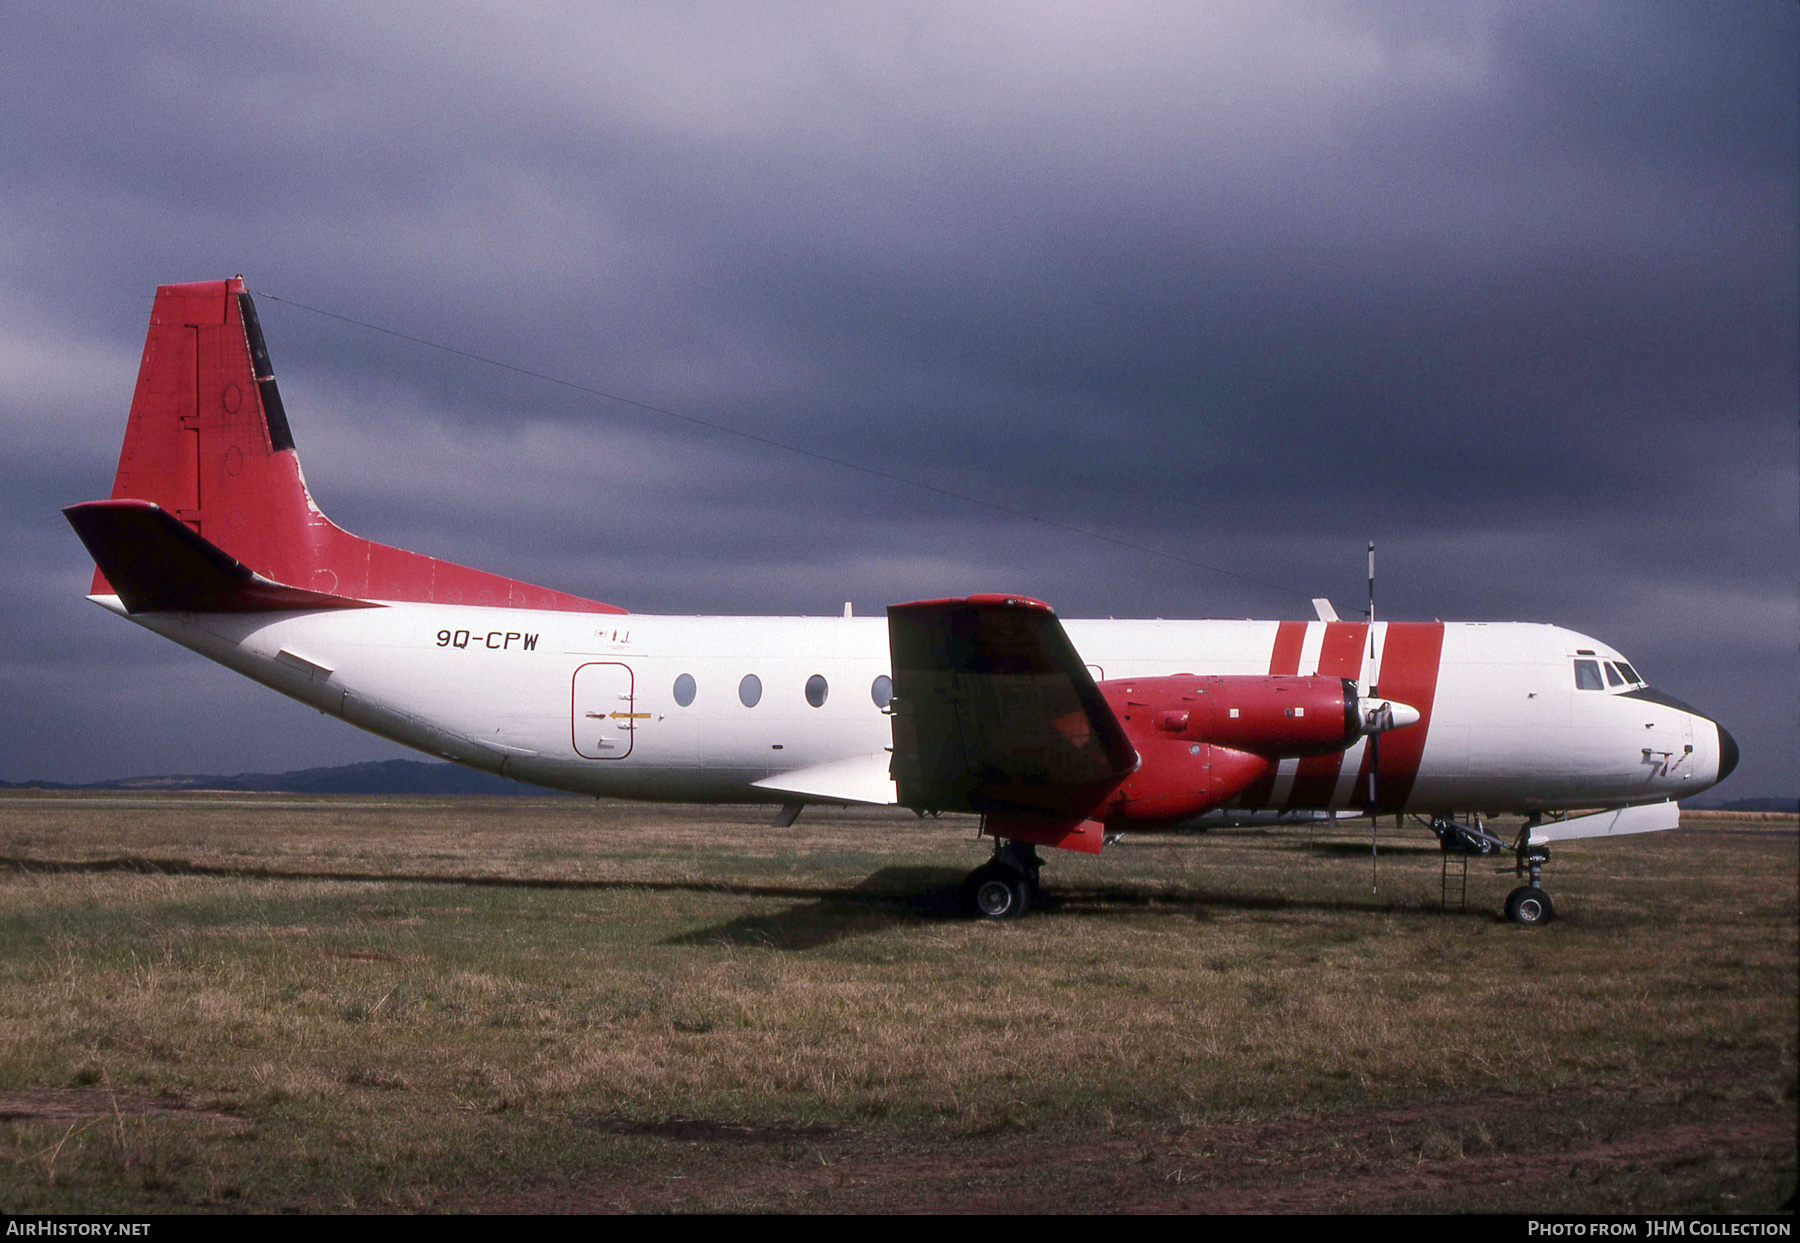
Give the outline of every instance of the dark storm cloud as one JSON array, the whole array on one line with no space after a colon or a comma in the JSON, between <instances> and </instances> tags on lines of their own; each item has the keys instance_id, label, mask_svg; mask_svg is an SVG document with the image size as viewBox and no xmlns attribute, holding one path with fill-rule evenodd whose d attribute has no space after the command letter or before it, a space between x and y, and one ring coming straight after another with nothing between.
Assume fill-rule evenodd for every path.
<instances>
[{"instance_id":1,"label":"dark storm cloud","mask_svg":"<svg viewBox=\"0 0 1800 1243\"><path fill-rule=\"evenodd\" d=\"M11 672L51 721L131 720L129 693L66 672L69 646L177 681L188 656L114 638L99 611L48 600L86 575L55 508L105 492L153 285L244 270L253 287L1275 584L1286 592L1168 562L381 337L265 298L262 314L314 492L347 528L651 611L807 611L1001 586L1052 598L1069 615L1303 615L1308 594L1360 597L1360 541L1378 538L1393 614L1552 619L1603 634L1724 717L1759 721L1734 789L1788 792L1794 763L1796 54L1800 27L1793 5L1244 5L1007 9L960 6L518 10L467 5L266 11L131 5L96 23L56 6L14 10L0 65L0 412L9 436L0 513L30 566L4 598L22 634ZM13 749L8 776L146 767L49 743ZM159 685L209 747L231 731L197 726L224 673ZM253 688L216 701L246 722L271 709Z\"/></svg>"}]
</instances>

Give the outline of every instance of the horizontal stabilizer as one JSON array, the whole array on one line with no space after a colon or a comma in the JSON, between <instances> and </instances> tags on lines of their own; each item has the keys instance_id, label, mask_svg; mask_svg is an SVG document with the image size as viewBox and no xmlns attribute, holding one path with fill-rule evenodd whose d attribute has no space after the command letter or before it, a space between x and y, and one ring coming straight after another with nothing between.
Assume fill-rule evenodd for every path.
<instances>
[{"instance_id":1,"label":"horizontal stabilizer","mask_svg":"<svg viewBox=\"0 0 1800 1243\"><path fill-rule=\"evenodd\" d=\"M377 607L369 602L280 584L258 575L155 503L138 500L107 500L74 505L63 511L128 612L206 612L239 613Z\"/></svg>"},{"instance_id":2,"label":"horizontal stabilizer","mask_svg":"<svg viewBox=\"0 0 1800 1243\"><path fill-rule=\"evenodd\" d=\"M1674 830L1679 827L1679 806L1671 800L1651 804L1613 809L1571 817L1561 821L1543 823L1530 828L1529 844L1544 844L1555 841L1614 836Z\"/></svg>"},{"instance_id":3,"label":"horizontal stabilizer","mask_svg":"<svg viewBox=\"0 0 1800 1243\"><path fill-rule=\"evenodd\" d=\"M787 772L751 783L756 787L801 796L813 801L871 804L889 806L897 802L895 785L890 774L890 755L885 752L843 760Z\"/></svg>"},{"instance_id":4,"label":"horizontal stabilizer","mask_svg":"<svg viewBox=\"0 0 1800 1243\"><path fill-rule=\"evenodd\" d=\"M887 610L893 675L894 776L900 804L918 809L1033 816L1080 822L1092 814L1138 765L1138 755L1049 606L1023 597L986 595L892 606Z\"/></svg>"}]
</instances>

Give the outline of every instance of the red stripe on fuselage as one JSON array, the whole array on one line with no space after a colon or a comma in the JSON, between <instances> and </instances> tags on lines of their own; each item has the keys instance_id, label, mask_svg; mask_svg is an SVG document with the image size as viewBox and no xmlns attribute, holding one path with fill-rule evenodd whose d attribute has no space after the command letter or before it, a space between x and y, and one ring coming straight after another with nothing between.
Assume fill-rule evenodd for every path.
<instances>
[{"instance_id":1,"label":"red stripe on fuselage","mask_svg":"<svg viewBox=\"0 0 1800 1243\"><path fill-rule=\"evenodd\" d=\"M1390 623L1387 628L1379 670L1378 696L1417 708L1421 717L1415 725L1381 735L1380 760L1375 792L1381 812L1403 811L1417 777L1430 724L1440 668L1444 629L1442 623ZM1370 758L1366 747L1355 787L1365 802Z\"/></svg>"},{"instance_id":2,"label":"red stripe on fuselage","mask_svg":"<svg viewBox=\"0 0 1800 1243\"><path fill-rule=\"evenodd\" d=\"M1360 674L1368 641L1368 626L1364 623L1331 622L1327 624L1321 648L1317 674L1354 679ZM1285 805L1289 808L1327 808L1333 796L1346 753L1340 751L1326 755L1306 757L1299 761L1293 785Z\"/></svg>"},{"instance_id":3,"label":"red stripe on fuselage","mask_svg":"<svg viewBox=\"0 0 1800 1243\"><path fill-rule=\"evenodd\" d=\"M1296 621L1281 621L1278 626L1271 653L1268 672L1272 675L1292 675L1298 672L1299 662L1307 631L1307 623ZM1267 772L1248 787L1238 800L1238 805L1247 808L1261 808L1268 804L1277 775L1278 764L1270 764Z\"/></svg>"},{"instance_id":4,"label":"red stripe on fuselage","mask_svg":"<svg viewBox=\"0 0 1800 1243\"><path fill-rule=\"evenodd\" d=\"M1273 675L1293 675L1298 673L1300 659L1306 636L1307 622L1283 621L1279 623L1271 655L1269 673Z\"/></svg>"}]
</instances>

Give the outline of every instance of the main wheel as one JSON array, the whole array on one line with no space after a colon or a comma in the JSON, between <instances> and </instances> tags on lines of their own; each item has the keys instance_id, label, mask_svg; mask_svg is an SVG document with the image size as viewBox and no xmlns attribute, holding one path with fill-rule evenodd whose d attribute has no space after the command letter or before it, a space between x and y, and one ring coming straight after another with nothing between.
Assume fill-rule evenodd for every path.
<instances>
[{"instance_id":1,"label":"main wheel","mask_svg":"<svg viewBox=\"0 0 1800 1243\"><path fill-rule=\"evenodd\" d=\"M1507 897L1505 909L1508 919L1516 923L1531 926L1544 924L1554 918L1554 907L1548 895L1541 889L1534 886L1527 886L1516 889Z\"/></svg>"},{"instance_id":2,"label":"main wheel","mask_svg":"<svg viewBox=\"0 0 1800 1243\"><path fill-rule=\"evenodd\" d=\"M965 888L967 903L971 913L980 918L997 920L1019 918L1029 909L1031 897L1031 882L1010 868L990 863L978 869L968 877Z\"/></svg>"}]
</instances>

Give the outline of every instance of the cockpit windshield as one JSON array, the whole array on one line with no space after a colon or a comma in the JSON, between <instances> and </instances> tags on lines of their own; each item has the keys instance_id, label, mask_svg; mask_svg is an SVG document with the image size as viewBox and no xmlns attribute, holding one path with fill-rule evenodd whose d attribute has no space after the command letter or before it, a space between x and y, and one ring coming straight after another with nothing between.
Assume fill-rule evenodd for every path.
<instances>
[{"instance_id":1,"label":"cockpit windshield","mask_svg":"<svg viewBox=\"0 0 1800 1243\"><path fill-rule=\"evenodd\" d=\"M1644 681L1632 665L1621 659L1600 659L1597 654L1583 650L1577 657L1594 657L1590 659L1576 658L1573 663L1576 688L1580 690L1620 690L1644 685Z\"/></svg>"}]
</instances>

